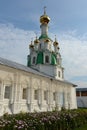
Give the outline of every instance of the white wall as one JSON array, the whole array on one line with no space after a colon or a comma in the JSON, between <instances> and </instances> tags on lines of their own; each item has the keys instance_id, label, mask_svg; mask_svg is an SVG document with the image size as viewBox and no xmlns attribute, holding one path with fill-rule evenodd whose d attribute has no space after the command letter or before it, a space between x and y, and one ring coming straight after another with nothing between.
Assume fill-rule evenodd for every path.
<instances>
[{"instance_id":1,"label":"white wall","mask_svg":"<svg viewBox=\"0 0 87 130\"><path fill-rule=\"evenodd\" d=\"M7 112L10 113L18 113L21 111L25 112L25 111L29 112L38 111L51 111L57 107L58 109L59 110L60 110L62 106L61 107L60 97L60 93L64 94L64 107L68 109L68 108L73 109L77 107L76 105L75 90L72 85L61 81L55 80L45 77L30 73L19 70L12 68L6 66L0 65L0 113L1 115ZM5 87L6 85L10 85L12 87L11 90L11 95L10 99L5 99L4 97ZM26 88L27 88L27 99L22 99L22 91L23 87ZM38 100L35 100L34 97L34 91L37 90L38 90ZM44 100L44 91L47 91L48 95L47 98L48 96L47 100ZM57 96L55 102L53 99L53 92L56 92L57 94ZM71 98L71 102L70 99L68 102L67 96L68 92ZM70 106L67 105L70 103Z\"/></svg>"}]
</instances>

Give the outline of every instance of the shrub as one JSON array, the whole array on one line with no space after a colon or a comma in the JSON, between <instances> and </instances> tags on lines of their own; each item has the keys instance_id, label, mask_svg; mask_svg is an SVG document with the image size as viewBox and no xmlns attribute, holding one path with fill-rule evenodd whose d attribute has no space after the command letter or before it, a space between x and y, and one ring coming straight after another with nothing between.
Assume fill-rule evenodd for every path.
<instances>
[{"instance_id":1,"label":"shrub","mask_svg":"<svg viewBox=\"0 0 87 130\"><path fill-rule=\"evenodd\" d=\"M56 111L52 112L48 112L32 113L22 113L22 112L18 114L11 115L7 114L7 113L3 115L4 116L0 118L0 130L75 130L73 129L81 126L87 123L87 110L83 110L77 109L79 110L64 110L60 112Z\"/></svg>"}]
</instances>

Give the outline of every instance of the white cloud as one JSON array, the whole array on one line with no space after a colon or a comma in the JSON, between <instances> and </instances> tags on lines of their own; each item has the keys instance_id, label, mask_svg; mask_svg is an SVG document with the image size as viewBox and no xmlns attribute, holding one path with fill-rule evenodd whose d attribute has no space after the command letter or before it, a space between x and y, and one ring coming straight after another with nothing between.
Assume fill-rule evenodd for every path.
<instances>
[{"instance_id":1,"label":"white cloud","mask_svg":"<svg viewBox=\"0 0 87 130\"><path fill-rule=\"evenodd\" d=\"M16 28L11 24L0 24L0 57L2 57L10 59L20 63L25 64L27 63L27 56L29 52L28 51L28 47L30 43L31 38L34 37L35 37L35 33L32 31L27 31L20 29Z\"/></svg>"},{"instance_id":2,"label":"white cloud","mask_svg":"<svg viewBox=\"0 0 87 130\"><path fill-rule=\"evenodd\" d=\"M70 80L74 79L73 78L73 77L77 77L81 76L84 77L82 76L87 76L87 40L86 35L85 33L82 37L77 35L76 30L74 33L74 31L70 33L71 32L69 32L58 35L59 36L61 51L62 56L63 60L63 64L65 68L65 77L66 77ZM74 81L78 83L78 85L85 86L86 86L87 82L81 81L81 77L79 80L78 78L77 81Z\"/></svg>"},{"instance_id":3,"label":"white cloud","mask_svg":"<svg viewBox=\"0 0 87 130\"><path fill-rule=\"evenodd\" d=\"M87 82L85 81L78 81L75 83L79 86L77 87L86 87L87 89Z\"/></svg>"},{"instance_id":4,"label":"white cloud","mask_svg":"<svg viewBox=\"0 0 87 130\"><path fill-rule=\"evenodd\" d=\"M72 81L73 77L83 76L87 76L87 40L86 36L87 34L85 34L81 37L82 36L78 36L76 31L68 31L70 32L66 32L59 34L57 34L60 48L61 53L63 61L63 65L65 69L65 78L66 78ZM32 37L35 37L35 35L34 31L28 31L14 27L12 24L0 24L0 57L6 58L12 60L26 65L27 61L27 56L29 52L28 47L30 43ZM82 86L83 83L83 86L87 84L87 82L81 81L81 79L78 79L77 83ZM51 36L54 36L54 34L51 34ZM54 39L53 37L52 39Z\"/></svg>"}]
</instances>

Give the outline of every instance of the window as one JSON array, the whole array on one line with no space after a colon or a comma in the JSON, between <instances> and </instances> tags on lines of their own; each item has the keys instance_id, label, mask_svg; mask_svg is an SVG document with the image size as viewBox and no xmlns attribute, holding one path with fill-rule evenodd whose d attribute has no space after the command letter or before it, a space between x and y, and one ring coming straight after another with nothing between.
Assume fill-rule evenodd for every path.
<instances>
[{"instance_id":1,"label":"window","mask_svg":"<svg viewBox=\"0 0 87 130\"><path fill-rule=\"evenodd\" d=\"M5 86L5 89L4 98L9 99L10 99L10 96L11 92L10 94L11 90L11 86Z\"/></svg>"},{"instance_id":2,"label":"window","mask_svg":"<svg viewBox=\"0 0 87 130\"><path fill-rule=\"evenodd\" d=\"M45 56L45 63L49 63L49 56Z\"/></svg>"},{"instance_id":3,"label":"window","mask_svg":"<svg viewBox=\"0 0 87 130\"><path fill-rule=\"evenodd\" d=\"M25 88L23 88L22 99L27 99L27 89Z\"/></svg>"},{"instance_id":4,"label":"window","mask_svg":"<svg viewBox=\"0 0 87 130\"><path fill-rule=\"evenodd\" d=\"M47 91L44 91L44 100L47 100Z\"/></svg>"},{"instance_id":5,"label":"window","mask_svg":"<svg viewBox=\"0 0 87 130\"><path fill-rule=\"evenodd\" d=\"M55 102L56 98L56 92L54 92L53 95L53 99Z\"/></svg>"},{"instance_id":6,"label":"window","mask_svg":"<svg viewBox=\"0 0 87 130\"><path fill-rule=\"evenodd\" d=\"M78 90L76 93L76 96L80 96L80 92Z\"/></svg>"},{"instance_id":7,"label":"window","mask_svg":"<svg viewBox=\"0 0 87 130\"><path fill-rule=\"evenodd\" d=\"M87 91L82 91L81 94L81 96L87 96Z\"/></svg>"},{"instance_id":8,"label":"window","mask_svg":"<svg viewBox=\"0 0 87 130\"><path fill-rule=\"evenodd\" d=\"M36 57L33 57L33 64L37 63L36 62Z\"/></svg>"},{"instance_id":9,"label":"window","mask_svg":"<svg viewBox=\"0 0 87 130\"><path fill-rule=\"evenodd\" d=\"M34 99L37 100L38 100L38 90L35 90L34 93Z\"/></svg>"},{"instance_id":10,"label":"window","mask_svg":"<svg viewBox=\"0 0 87 130\"><path fill-rule=\"evenodd\" d=\"M41 42L40 44L40 50L41 48Z\"/></svg>"},{"instance_id":11,"label":"window","mask_svg":"<svg viewBox=\"0 0 87 130\"><path fill-rule=\"evenodd\" d=\"M60 71L58 71L58 77L60 77Z\"/></svg>"}]
</instances>

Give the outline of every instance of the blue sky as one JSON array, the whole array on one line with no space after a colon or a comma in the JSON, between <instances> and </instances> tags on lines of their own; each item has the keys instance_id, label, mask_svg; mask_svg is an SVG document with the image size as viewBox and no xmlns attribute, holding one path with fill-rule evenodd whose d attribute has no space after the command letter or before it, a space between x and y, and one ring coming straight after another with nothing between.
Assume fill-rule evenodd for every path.
<instances>
[{"instance_id":1,"label":"blue sky","mask_svg":"<svg viewBox=\"0 0 87 130\"><path fill-rule=\"evenodd\" d=\"M39 37L40 33L40 26L39 19L40 17L43 13L43 7L45 6L47 7L46 11L49 16L50 16L51 20L49 26L50 26L49 30L49 34L52 39L54 40L55 33L60 44L60 50L62 57L63 61L63 65L65 69L65 79L67 79L77 84L82 87L87 87L87 35L87 0L35 0L37 1L33 0L32 1L28 0L0 0L0 56L26 65L26 59L27 55L29 52L28 47L30 43L32 37L35 38L35 34L36 32Z\"/></svg>"},{"instance_id":2,"label":"blue sky","mask_svg":"<svg viewBox=\"0 0 87 130\"><path fill-rule=\"evenodd\" d=\"M27 30L31 29L35 29L37 30L39 26L38 17L42 14L43 10L43 6L47 6L47 12L51 18L52 19L51 24L55 26L50 27L55 31L56 29L59 31L61 31L75 29L79 31L77 32L84 33L85 33L87 29L87 9L87 0L52 0L50 3L50 0L36 0L38 1L32 0L33 1L27 0L10 0L6 1L4 0L0 0L0 22L2 23L6 23L10 22L14 24L17 27L22 28Z\"/></svg>"}]
</instances>

